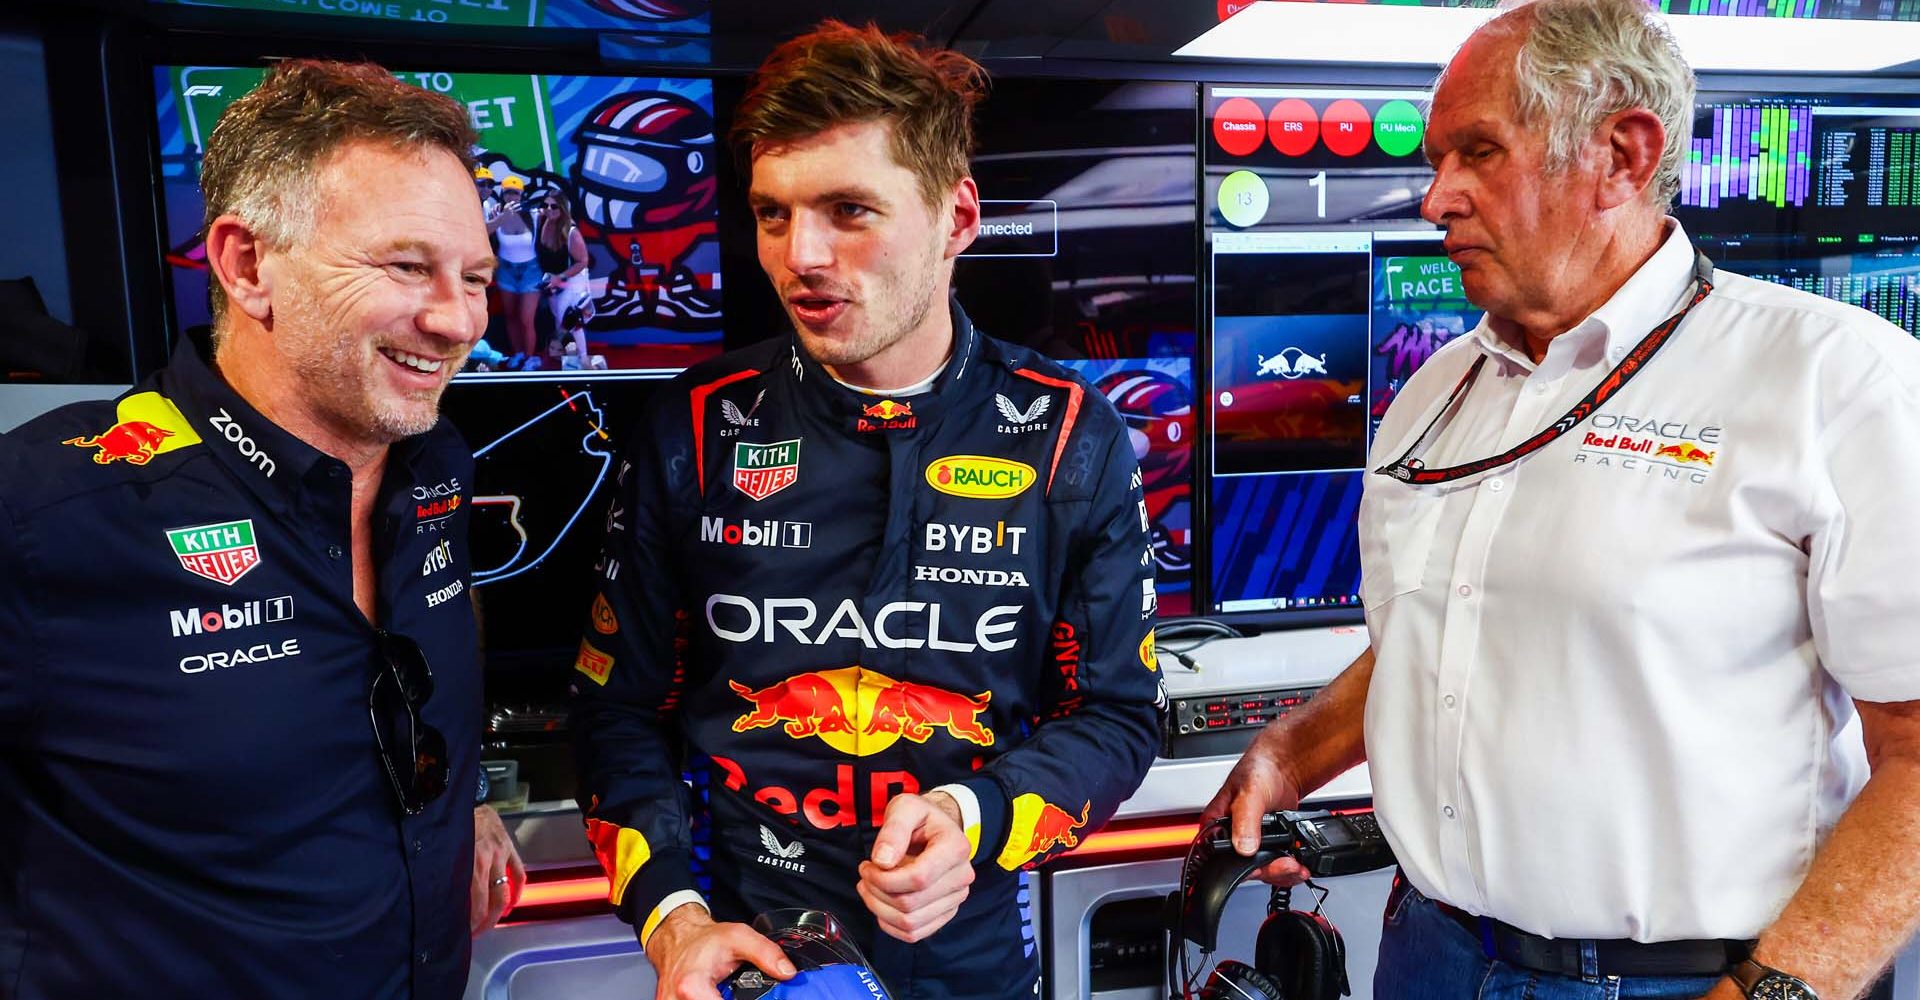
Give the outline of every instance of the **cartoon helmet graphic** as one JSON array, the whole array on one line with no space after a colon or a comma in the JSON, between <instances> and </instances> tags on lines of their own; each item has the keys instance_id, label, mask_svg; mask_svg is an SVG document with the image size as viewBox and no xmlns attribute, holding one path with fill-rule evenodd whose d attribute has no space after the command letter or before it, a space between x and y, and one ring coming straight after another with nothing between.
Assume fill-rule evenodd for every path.
<instances>
[{"instance_id":1,"label":"cartoon helmet graphic","mask_svg":"<svg viewBox=\"0 0 1920 1000\"><path fill-rule=\"evenodd\" d=\"M509 190L524 191L526 185L525 180L517 176L510 175L500 180L499 185L503 190Z\"/></svg>"},{"instance_id":2,"label":"cartoon helmet graphic","mask_svg":"<svg viewBox=\"0 0 1920 1000\"><path fill-rule=\"evenodd\" d=\"M491 169L483 165L475 167L473 174L473 178L476 182L485 181L492 181L495 179Z\"/></svg>"},{"instance_id":3,"label":"cartoon helmet graphic","mask_svg":"<svg viewBox=\"0 0 1920 1000\"><path fill-rule=\"evenodd\" d=\"M716 146L711 116L693 101L671 93L649 91L619 95L600 106L581 126L575 138L582 149L575 170L584 220L605 231L626 232L667 228L710 213L716 185L708 164Z\"/></svg>"},{"instance_id":4,"label":"cartoon helmet graphic","mask_svg":"<svg viewBox=\"0 0 1920 1000\"><path fill-rule=\"evenodd\" d=\"M596 9L620 18L649 21L672 21L693 18L705 13L710 5L706 0L591 0L592 6Z\"/></svg>"},{"instance_id":5,"label":"cartoon helmet graphic","mask_svg":"<svg viewBox=\"0 0 1920 1000\"><path fill-rule=\"evenodd\" d=\"M1123 418L1141 469L1144 487L1150 491L1161 485L1170 485L1186 476L1191 457L1190 439L1193 427L1192 399L1189 390L1174 377L1153 369L1122 369L1102 377L1095 385L1095 389L1108 397Z\"/></svg>"}]
</instances>

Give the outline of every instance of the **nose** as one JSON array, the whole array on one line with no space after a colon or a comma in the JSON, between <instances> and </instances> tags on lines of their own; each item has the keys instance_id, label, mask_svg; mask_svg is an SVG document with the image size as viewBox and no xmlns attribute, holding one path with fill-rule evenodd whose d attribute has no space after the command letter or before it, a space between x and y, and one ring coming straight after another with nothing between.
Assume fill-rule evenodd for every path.
<instances>
[{"instance_id":1,"label":"nose","mask_svg":"<svg viewBox=\"0 0 1920 1000\"><path fill-rule=\"evenodd\" d=\"M470 286L459 271L446 270L437 272L416 315L416 326L422 332L464 346L474 343L484 334L486 322L486 301L484 289Z\"/></svg>"},{"instance_id":2,"label":"nose","mask_svg":"<svg viewBox=\"0 0 1920 1000\"><path fill-rule=\"evenodd\" d=\"M786 266L794 274L804 274L831 266L834 260L832 228L828 220L820 213L808 210L798 210L791 216L786 241Z\"/></svg>"},{"instance_id":3,"label":"nose","mask_svg":"<svg viewBox=\"0 0 1920 1000\"><path fill-rule=\"evenodd\" d=\"M1461 191L1457 171L1453 166L1453 157L1443 157L1436 167L1434 177L1421 203L1421 217L1431 223L1445 227L1452 219L1468 214L1468 203Z\"/></svg>"}]
</instances>

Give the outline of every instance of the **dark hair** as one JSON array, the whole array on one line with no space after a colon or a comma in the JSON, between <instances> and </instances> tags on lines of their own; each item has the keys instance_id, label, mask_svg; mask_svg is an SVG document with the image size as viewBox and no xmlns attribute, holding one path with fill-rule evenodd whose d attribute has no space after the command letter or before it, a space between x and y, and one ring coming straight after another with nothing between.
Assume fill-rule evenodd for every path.
<instances>
[{"instance_id":1,"label":"dark hair","mask_svg":"<svg viewBox=\"0 0 1920 1000\"><path fill-rule=\"evenodd\" d=\"M757 71L737 108L730 136L743 173L750 176L752 157L767 146L804 138L843 124L881 120L890 121L893 159L916 174L927 203L936 205L953 184L969 174L968 159L973 147L972 111L988 89L985 70L961 53L928 45L920 36L904 33L889 35L872 23L859 29L837 20L825 20L812 31L778 46Z\"/></svg>"}]
</instances>

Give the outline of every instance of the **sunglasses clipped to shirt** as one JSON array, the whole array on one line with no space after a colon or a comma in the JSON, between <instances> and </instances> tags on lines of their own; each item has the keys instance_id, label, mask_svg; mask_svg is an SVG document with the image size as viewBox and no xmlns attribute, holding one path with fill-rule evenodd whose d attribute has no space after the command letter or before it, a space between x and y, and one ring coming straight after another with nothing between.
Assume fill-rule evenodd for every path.
<instances>
[{"instance_id":1,"label":"sunglasses clipped to shirt","mask_svg":"<svg viewBox=\"0 0 1920 1000\"><path fill-rule=\"evenodd\" d=\"M1422 433L1400 458L1375 470L1375 474L1386 476L1417 486L1450 483L1506 467L1547 446L1592 415L1631 381L1675 332L1686 315L1712 292L1713 263L1696 249L1694 275L1696 290L1685 306L1649 331L1632 350L1566 413L1550 425L1506 451L1482 459L1443 468L1430 468L1417 456L1428 447L1484 366L1488 356L1483 354L1475 360Z\"/></svg>"},{"instance_id":2,"label":"sunglasses clipped to shirt","mask_svg":"<svg viewBox=\"0 0 1920 1000\"><path fill-rule=\"evenodd\" d=\"M439 730L421 720L419 712L434 690L432 673L424 654L414 639L380 629L376 633L383 666L376 670L369 696L369 713L379 754L402 811L409 816L417 815L447 789L450 768L445 737Z\"/></svg>"}]
</instances>

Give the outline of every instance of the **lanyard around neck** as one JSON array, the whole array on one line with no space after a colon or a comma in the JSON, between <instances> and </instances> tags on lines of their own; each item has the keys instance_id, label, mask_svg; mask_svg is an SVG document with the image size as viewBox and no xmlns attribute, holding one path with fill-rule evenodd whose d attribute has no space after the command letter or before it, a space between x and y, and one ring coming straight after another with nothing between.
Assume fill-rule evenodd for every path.
<instances>
[{"instance_id":1,"label":"lanyard around neck","mask_svg":"<svg viewBox=\"0 0 1920 1000\"><path fill-rule=\"evenodd\" d=\"M1697 249L1694 272L1696 289L1685 306L1649 331L1632 350L1562 417L1519 444L1499 454L1458 465L1441 468L1429 468L1415 455L1425 448L1482 369L1488 357L1484 354L1476 359L1423 432L1400 458L1374 472L1419 486L1453 482L1507 466L1547 446L1585 420L1628 384L1646 365L1653 355L1669 340L1688 313L1712 292L1713 263Z\"/></svg>"}]
</instances>

